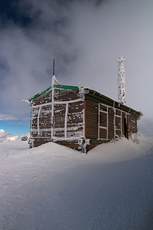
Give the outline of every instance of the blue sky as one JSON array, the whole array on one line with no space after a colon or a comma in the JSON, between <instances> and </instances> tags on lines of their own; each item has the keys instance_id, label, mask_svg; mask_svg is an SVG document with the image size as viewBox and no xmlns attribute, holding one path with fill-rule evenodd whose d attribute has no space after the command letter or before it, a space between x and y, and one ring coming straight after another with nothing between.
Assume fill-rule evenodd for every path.
<instances>
[{"instance_id":1,"label":"blue sky","mask_svg":"<svg viewBox=\"0 0 153 230\"><path fill-rule=\"evenodd\" d=\"M117 73L118 69L117 60L121 55L125 60L126 101L128 106L142 112L143 116L138 123L138 127L139 131L147 135L153 135L153 116L152 95L153 75L152 71L153 49L152 43L153 37L153 29L152 25L153 19L153 0L87 0L21 0L1 0L0 3L0 128L15 135L20 135L30 130L30 108L27 104L22 102L22 99L27 99L39 92L46 89L51 85L52 70L52 60L56 58L56 76L61 84L72 85L76 85L81 81L83 86L89 87L115 100L118 100L117 94L118 90L117 85Z\"/></svg>"},{"instance_id":2,"label":"blue sky","mask_svg":"<svg viewBox=\"0 0 153 230\"><path fill-rule=\"evenodd\" d=\"M30 122L27 122L27 124L23 124L22 120L20 121L19 119L17 123L14 123L16 122L10 120L9 122L7 121L0 121L0 125L1 129L5 130L5 132L8 132L14 135L22 135L22 134L30 132Z\"/></svg>"}]
</instances>

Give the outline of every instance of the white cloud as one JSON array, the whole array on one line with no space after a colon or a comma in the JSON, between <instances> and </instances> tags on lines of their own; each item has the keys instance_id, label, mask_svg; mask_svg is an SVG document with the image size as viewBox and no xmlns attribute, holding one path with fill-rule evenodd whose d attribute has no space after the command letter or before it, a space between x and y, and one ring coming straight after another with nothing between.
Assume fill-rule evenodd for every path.
<instances>
[{"instance_id":1,"label":"white cloud","mask_svg":"<svg viewBox=\"0 0 153 230\"><path fill-rule=\"evenodd\" d=\"M17 117L14 116L10 114L0 114L0 120L6 121L9 120L17 120Z\"/></svg>"},{"instance_id":2,"label":"white cloud","mask_svg":"<svg viewBox=\"0 0 153 230\"><path fill-rule=\"evenodd\" d=\"M143 112L144 116L152 120L153 115L152 98L152 71L153 49L152 43L153 31L152 23L153 17L152 10L152 1L148 0L147 2L135 0L124 1L120 0L114 1L104 1L97 7L93 1L67 1L67 4L57 4L61 1L42 1L31 0L20 3L20 11L30 16L32 22L28 27L22 28L10 22L5 28L0 29L0 76L1 80L0 93L2 111L7 114L13 114L14 117L26 117L30 112L30 108L20 101L23 99L27 99L36 93L47 88L51 84L52 70L52 59L56 58L56 76L62 84L70 84L75 85L81 81L83 86L88 86L116 100L117 100L117 60L121 55L126 59L125 63L126 91L126 99L128 106Z\"/></svg>"}]
</instances>

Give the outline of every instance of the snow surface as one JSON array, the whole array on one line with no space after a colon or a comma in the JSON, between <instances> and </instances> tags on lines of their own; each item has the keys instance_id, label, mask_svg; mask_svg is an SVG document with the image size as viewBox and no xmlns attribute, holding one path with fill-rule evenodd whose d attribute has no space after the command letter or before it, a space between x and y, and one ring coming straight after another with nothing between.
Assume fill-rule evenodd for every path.
<instances>
[{"instance_id":1,"label":"snow surface","mask_svg":"<svg viewBox=\"0 0 153 230\"><path fill-rule=\"evenodd\" d=\"M52 143L48 143L37 148L29 149L27 142L18 141L0 142L0 230L7 230L81 230L149 230L153 229L153 138L140 135L133 135L133 140L129 140L122 138L115 142L100 145L93 149L86 154Z\"/></svg>"}]
</instances>

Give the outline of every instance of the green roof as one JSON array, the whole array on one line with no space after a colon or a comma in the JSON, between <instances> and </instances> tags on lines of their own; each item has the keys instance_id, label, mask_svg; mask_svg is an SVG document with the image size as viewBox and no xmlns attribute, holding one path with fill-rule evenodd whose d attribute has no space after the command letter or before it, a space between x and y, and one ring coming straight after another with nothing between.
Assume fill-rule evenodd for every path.
<instances>
[{"instance_id":1,"label":"green roof","mask_svg":"<svg viewBox=\"0 0 153 230\"><path fill-rule=\"evenodd\" d=\"M60 89L66 89L75 90L79 91L79 88L76 86L61 85L54 85L55 88ZM28 99L30 102L34 99L40 96L50 90L52 87L51 86L49 87L45 90L40 92L41 93L38 93L32 97Z\"/></svg>"},{"instance_id":2,"label":"green roof","mask_svg":"<svg viewBox=\"0 0 153 230\"><path fill-rule=\"evenodd\" d=\"M45 90L40 92L41 93L38 93L32 97L27 100L31 101L36 98L43 94L51 89L51 86L49 87Z\"/></svg>"},{"instance_id":3,"label":"green roof","mask_svg":"<svg viewBox=\"0 0 153 230\"><path fill-rule=\"evenodd\" d=\"M79 88L76 86L60 85L56 85L53 87L61 89L66 89L75 90L79 91Z\"/></svg>"}]
</instances>

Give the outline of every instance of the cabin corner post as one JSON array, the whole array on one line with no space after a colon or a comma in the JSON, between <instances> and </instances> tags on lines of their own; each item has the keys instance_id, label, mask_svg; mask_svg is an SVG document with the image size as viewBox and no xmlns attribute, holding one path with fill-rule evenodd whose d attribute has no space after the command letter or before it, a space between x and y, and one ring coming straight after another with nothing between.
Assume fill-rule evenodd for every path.
<instances>
[{"instance_id":1,"label":"cabin corner post","mask_svg":"<svg viewBox=\"0 0 153 230\"><path fill-rule=\"evenodd\" d=\"M33 141L31 141L32 139L32 104L31 106L31 110L30 123L30 137L28 142L29 146L29 148L32 148L33 146Z\"/></svg>"},{"instance_id":2,"label":"cabin corner post","mask_svg":"<svg viewBox=\"0 0 153 230\"><path fill-rule=\"evenodd\" d=\"M88 150L88 145L91 145L91 138L90 140L87 136L87 100L86 95L84 92L82 95L83 107L84 105L83 112L83 130L82 134L79 138L78 140L79 148L80 150L81 148L82 152L87 154Z\"/></svg>"}]
</instances>

